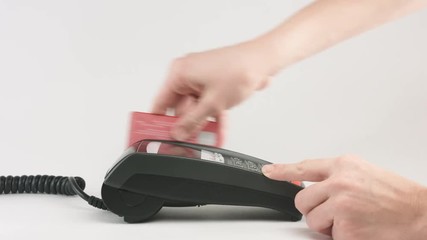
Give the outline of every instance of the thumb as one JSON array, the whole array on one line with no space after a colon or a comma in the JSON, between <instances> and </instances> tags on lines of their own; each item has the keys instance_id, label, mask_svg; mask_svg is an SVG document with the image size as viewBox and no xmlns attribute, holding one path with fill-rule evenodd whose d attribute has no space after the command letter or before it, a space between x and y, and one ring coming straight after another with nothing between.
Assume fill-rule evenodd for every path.
<instances>
[{"instance_id":1,"label":"thumb","mask_svg":"<svg viewBox=\"0 0 427 240\"><path fill-rule=\"evenodd\" d=\"M182 141L186 140L190 137L197 133L206 125L208 117L218 115L219 107L217 106L218 102L214 101L214 98L204 95L200 100L192 109L187 112L183 113L178 121L174 127L172 131L172 137L177 140Z\"/></svg>"},{"instance_id":2,"label":"thumb","mask_svg":"<svg viewBox=\"0 0 427 240\"><path fill-rule=\"evenodd\" d=\"M305 160L301 162L293 164L271 164L263 166L262 171L265 176L269 178L274 180L289 181L311 181L315 182L322 181L326 179L330 176L332 165L330 159L318 159L314 160Z\"/></svg>"}]
</instances>

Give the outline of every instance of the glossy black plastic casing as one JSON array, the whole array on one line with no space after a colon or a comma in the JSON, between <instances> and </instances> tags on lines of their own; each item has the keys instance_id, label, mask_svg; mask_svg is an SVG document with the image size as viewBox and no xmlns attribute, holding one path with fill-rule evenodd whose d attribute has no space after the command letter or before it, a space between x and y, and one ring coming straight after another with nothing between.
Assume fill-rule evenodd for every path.
<instances>
[{"instance_id":1,"label":"glossy black plastic casing","mask_svg":"<svg viewBox=\"0 0 427 240\"><path fill-rule=\"evenodd\" d=\"M124 216L125 222L142 222L147 220L157 213L163 206L193 206L209 204L252 206L274 209L283 213L284 220L299 221L303 215L295 208L294 201L295 196L303 187L289 182L269 180L261 172L261 167L269 162L257 158L223 149L208 146L172 141L144 140L136 143L128 149L114 166L110 169L105 178L102 189L102 197L109 210L120 216ZM153 142L166 146L173 147L174 154L154 153L147 153L147 144Z\"/></svg>"}]
</instances>

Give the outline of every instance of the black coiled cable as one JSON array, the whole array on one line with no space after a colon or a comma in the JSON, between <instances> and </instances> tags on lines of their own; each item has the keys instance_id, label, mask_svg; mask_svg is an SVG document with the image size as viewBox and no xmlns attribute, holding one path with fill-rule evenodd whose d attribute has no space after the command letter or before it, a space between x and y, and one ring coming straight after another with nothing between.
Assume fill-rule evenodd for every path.
<instances>
[{"instance_id":1,"label":"black coiled cable","mask_svg":"<svg viewBox=\"0 0 427 240\"><path fill-rule=\"evenodd\" d=\"M83 199L88 202L88 204L94 207L105 210L108 210L106 205L104 204L103 200L98 198L94 196L90 196L85 193L78 183L78 179L74 177L68 177L70 184L70 185L75 193L77 194Z\"/></svg>"},{"instance_id":2,"label":"black coiled cable","mask_svg":"<svg viewBox=\"0 0 427 240\"><path fill-rule=\"evenodd\" d=\"M0 176L0 194L31 193L38 193L57 194L70 196L78 194L81 197L91 205L98 208L102 209L107 210L107 208L101 199L88 195L83 191L85 187L85 181L80 177L64 177L60 176L38 175L34 176L32 175L28 176L25 175L21 176Z\"/></svg>"},{"instance_id":3,"label":"black coiled cable","mask_svg":"<svg viewBox=\"0 0 427 240\"><path fill-rule=\"evenodd\" d=\"M38 193L57 194L70 196L76 194L74 190L71 187L69 181L67 177L42 175L30 176L22 175L24 176L0 176L0 194L21 193ZM76 181L80 188L83 189L85 188L85 181L79 177L75 177Z\"/></svg>"}]
</instances>

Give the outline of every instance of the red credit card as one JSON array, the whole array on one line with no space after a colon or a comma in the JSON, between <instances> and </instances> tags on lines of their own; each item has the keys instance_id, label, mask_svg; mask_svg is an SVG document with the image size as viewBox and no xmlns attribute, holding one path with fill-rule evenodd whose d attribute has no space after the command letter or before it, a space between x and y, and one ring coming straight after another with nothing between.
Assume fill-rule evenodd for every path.
<instances>
[{"instance_id":1,"label":"red credit card","mask_svg":"<svg viewBox=\"0 0 427 240\"><path fill-rule=\"evenodd\" d=\"M131 120L129 138L128 142L129 146L138 141L145 139L173 140L170 135L172 129L175 123L178 119L178 117L174 116L161 115L149 113L139 112L132 112L131 116ZM219 133L218 123L209 121L199 134L198 134L185 141L187 142L213 146L220 147L222 143L222 139Z\"/></svg>"}]
</instances>

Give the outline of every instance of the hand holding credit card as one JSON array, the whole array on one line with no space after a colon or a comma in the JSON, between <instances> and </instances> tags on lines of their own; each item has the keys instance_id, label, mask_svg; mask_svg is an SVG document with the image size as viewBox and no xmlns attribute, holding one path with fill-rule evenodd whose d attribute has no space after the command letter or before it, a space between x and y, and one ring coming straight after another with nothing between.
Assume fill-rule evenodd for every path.
<instances>
[{"instance_id":1,"label":"hand holding credit card","mask_svg":"<svg viewBox=\"0 0 427 240\"><path fill-rule=\"evenodd\" d=\"M171 137L170 133L175 123L178 119L178 117L141 112L132 112L131 115L130 131L129 135L128 146L138 141L145 139L174 140ZM209 121L206 125L197 135L192 137L185 141L192 143L207 145L218 147L222 145L223 140L220 133L219 124L215 122Z\"/></svg>"},{"instance_id":2,"label":"hand holding credit card","mask_svg":"<svg viewBox=\"0 0 427 240\"><path fill-rule=\"evenodd\" d=\"M169 140L173 140L170 135L171 130L178 118L179 117L140 112L132 112L131 117L131 122L128 146L129 146L138 141L146 139ZM217 147L221 147L223 142L222 135L220 134L219 123L208 121L207 125L204 127L198 135L194 136L186 141L187 142ZM299 186L303 186L301 181L290 181ZM186 156L186 154L192 155L192 153L184 152L179 153L179 155ZM170 153L171 149L162 149L166 152ZM156 149L155 153L163 150L161 149ZM181 149L174 149L177 151L182 151L182 147Z\"/></svg>"}]
</instances>

